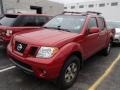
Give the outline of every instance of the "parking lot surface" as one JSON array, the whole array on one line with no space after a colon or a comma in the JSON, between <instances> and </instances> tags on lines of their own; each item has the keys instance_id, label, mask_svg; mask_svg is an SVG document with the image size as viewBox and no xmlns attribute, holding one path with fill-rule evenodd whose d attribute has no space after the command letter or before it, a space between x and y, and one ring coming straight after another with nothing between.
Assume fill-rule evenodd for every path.
<instances>
[{"instance_id":1,"label":"parking lot surface","mask_svg":"<svg viewBox=\"0 0 120 90\"><path fill-rule=\"evenodd\" d=\"M0 48L0 90L58 90L57 88L52 82L39 79L33 76L29 75L26 74L15 67L14 66L9 60L6 53L5 48L4 50L1 46ZM86 61L84 66L80 72L78 77L75 83L69 90L87 90L103 75L108 68L114 61L118 56L120 53L120 47L116 46L114 46L109 56L105 57L106 56L103 56L99 53L95 55ZM120 62L119 60L111 72L100 84L97 88L97 90L120 90Z\"/></svg>"}]
</instances>

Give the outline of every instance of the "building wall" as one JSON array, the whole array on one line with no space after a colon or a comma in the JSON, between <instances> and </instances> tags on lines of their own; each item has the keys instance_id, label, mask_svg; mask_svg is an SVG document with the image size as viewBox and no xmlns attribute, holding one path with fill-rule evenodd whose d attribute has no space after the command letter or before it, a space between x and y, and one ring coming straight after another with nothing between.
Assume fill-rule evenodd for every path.
<instances>
[{"instance_id":1,"label":"building wall","mask_svg":"<svg viewBox=\"0 0 120 90\"><path fill-rule=\"evenodd\" d=\"M67 11L75 11L80 12L91 11L95 11L103 13L101 14L107 19L105 20L109 20L120 21L120 11L119 13L120 7L120 0L97 0L99 1L95 1L83 2L75 3L67 4L64 6L65 8L64 10ZM84 7L82 7L83 4ZM116 4L117 2L117 6ZM66 8L67 7L67 10Z\"/></svg>"},{"instance_id":2,"label":"building wall","mask_svg":"<svg viewBox=\"0 0 120 90\"><path fill-rule=\"evenodd\" d=\"M30 8L31 4L32 6L36 6L43 7L43 13L47 14L52 15L52 16L60 13L63 12L64 8L64 5L62 4L49 1L45 0L3 0L4 10L4 12L8 13L9 12L13 12L14 13L18 11L20 11L28 13L28 12L32 13L36 13L36 11L35 10L31 10Z\"/></svg>"},{"instance_id":3,"label":"building wall","mask_svg":"<svg viewBox=\"0 0 120 90\"><path fill-rule=\"evenodd\" d=\"M38 0L35 0L34 4L31 4L35 6L39 6L43 7L43 12L44 14L55 15L59 14L64 11L64 5L59 3L49 1L45 0L40 0L42 1ZM32 1L33 0L31 0L31 1Z\"/></svg>"}]
</instances>

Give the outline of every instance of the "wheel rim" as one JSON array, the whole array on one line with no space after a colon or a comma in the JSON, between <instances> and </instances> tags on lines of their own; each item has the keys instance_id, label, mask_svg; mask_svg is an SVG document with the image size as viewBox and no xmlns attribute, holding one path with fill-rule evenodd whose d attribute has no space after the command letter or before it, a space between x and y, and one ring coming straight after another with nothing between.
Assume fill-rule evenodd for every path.
<instances>
[{"instance_id":1,"label":"wheel rim","mask_svg":"<svg viewBox=\"0 0 120 90\"><path fill-rule=\"evenodd\" d=\"M74 80L77 74L78 68L76 63L71 63L73 64L70 64L67 68L65 72L65 82L69 83Z\"/></svg>"},{"instance_id":2,"label":"wheel rim","mask_svg":"<svg viewBox=\"0 0 120 90\"><path fill-rule=\"evenodd\" d=\"M111 47L111 43L109 43L107 50L108 54L110 51Z\"/></svg>"}]
</instances>

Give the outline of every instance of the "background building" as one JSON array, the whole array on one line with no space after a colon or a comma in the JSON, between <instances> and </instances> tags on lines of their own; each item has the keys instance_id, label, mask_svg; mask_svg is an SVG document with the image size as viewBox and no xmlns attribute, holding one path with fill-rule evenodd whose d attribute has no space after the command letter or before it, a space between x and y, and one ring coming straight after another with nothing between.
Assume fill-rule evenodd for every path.
<instances>
[{"instance_id":1,"label":"background building","mask_svg":"<svg viewBox=\"0 0 120 90\"><path fill-rule=\"evenodd\" d=\"M90 11L94 11L101 12L104 17L108 20L116 20L120 21L120 0L98 0L94 1L82 2L67 4L65 4L64 9L64 11L74 11L79 12L77 11L81 12Z\"/></svg>"},{"instance_id":2,"label":"background building","mask_svg":"<svg viewBox=\"0 0 120 90\"><path fill-rule=\"evenodd\" d=\"M5 14L6 13L15 13L19 12L24 13L42 13L52 15L52 16L60 13L63 12L64 8L64 5L59 3L54 2L46 0L2 0L3 2L3 6Z\"/></svg>"}]
</instances>

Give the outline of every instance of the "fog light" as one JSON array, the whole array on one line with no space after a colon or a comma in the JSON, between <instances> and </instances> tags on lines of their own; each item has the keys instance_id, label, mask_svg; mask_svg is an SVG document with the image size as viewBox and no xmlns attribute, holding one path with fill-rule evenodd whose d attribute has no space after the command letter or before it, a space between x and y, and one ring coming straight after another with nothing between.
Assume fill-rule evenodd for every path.
<instances>
[{"instance_id":1,"label":"fog light","mask_svg":"<svg viewBox=\"0 0 120 90\"><path fill-rule=\"evenodd\" d=\"M45 70L41 70L40 77L45 77L47 75L47 71Z\"/></svg>"}]
</instances>

